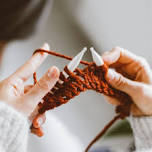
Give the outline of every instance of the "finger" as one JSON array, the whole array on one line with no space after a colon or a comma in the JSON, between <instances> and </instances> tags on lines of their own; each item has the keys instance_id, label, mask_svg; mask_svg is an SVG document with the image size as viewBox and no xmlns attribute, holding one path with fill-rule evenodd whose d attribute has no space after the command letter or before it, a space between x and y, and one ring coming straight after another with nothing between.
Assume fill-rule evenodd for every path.
<instances>
[{"instance_id":1,"label":"finger","mask_svg":"<svg viewBox=\"0 0 152 152\"><path fill-rule=\"evenodd\" d=\"M139 116L137 117L141 116L145 116L144 115L135 104L132 104L131 107L131 111L133 116Z\"/></svg>"},{"instance_id":2,"label":"finger","mask_svg":"<svg viewBox=\"0 0 152 152\"><path fill-rule=\"evenodd\" d=\"M137 93L137 89L141 88L140 87L140 86L139 82L133 81L124 77L124 76L111 69L109 69L107 74L106 77L107 80L109 84L113 86L115 88L122 91L127 93L128 94L132 96L133 95Z\"/></svg>"},{"instance_id":3,"label":"finger","mask_svg":"<svg viewBox=\"0 0 152 152\"><path fill-rule=\"evenodd\" d=\"M125 73L130 77L138 81L141 81L147 83L152 83L152 72L150 67L147 61L142 57L136 55L122 48L118 47L117 47L115 48L114 48L110 51L103 54L102 57L103 61L108 65L116 69L122 69L120 70L124 72L122 73Z\"/></svg>"},{"instance_id":4,"label":"finger","mask_svg":"<svg viewBox=\"0 0 152 152\"><path fill-rule=\"evenodd\" d=\"M142 58L125 49L118 47L116 47L114 48L110 51L104 53L102 56L103 59L106 64L109 65L116 64L114 65L121 64L128 64L139 60L139 63L141 59Z\"/></svg>"},{"instance_id":5,"label":"finger","mask_svg":"<svg viewBox=\"0 0 152 152\"><path fill-rule=\"evenodd\" d=\"M38 136L38 137L42 137L44 134L43 130L40 126L40 128L36 128L32 127L31 129L31 133L32 133Z\"/></svg>"},{"instance_id":6,"label":"finger","mask_svg":"<svg viewBox=\"0 0 152 152\"><path fill-rule=\"evenodd\" d=\"M45 74L35 85L31 90L22 97L26 104L27 109L25 110L29 113L28 114L32 113L39 102L45 95L45 94L49 92L49 90L53 88L53 87L56 83L58 81L59 75L59 71L57 67L53 67L49 69Z\"/></svg>"},{"instance_id":7,"label":"finger","mask_svg":"<svg viewBox=\"0 0 152 152\"><path fill-rule=\"evenodd\" d=\"M27 80L36 70L42 63L46 58L48 54L44 53L35 53L29 60L14 73L8 78L12 81L10 82L15 82L20 80L20 84L21 84ZM45 43L42 48L47 50L49 49L49 45L46 43Z\"/></svg>"},{"instance_id":8,"label":"finger","mask_svg":"<svg viewBox=\"0 0 152 152\"><path fill-rule=\"evenodd\" d=\"M29 117L29 119L31 122L35 119L33 118L37 118L35 117L39 114L38 110L39 108L39 104L38 104L34 110L32 112ZM39 103L42 103L43 101L42 99Z\"/></svg>"},{"instance_id":9,"label":"finger","mask_svg":"<svg viewBox=\"0 0 152 152\"><path fill-rule=\"evenodd\" d=\"M120 104L120 102L116 99L115 98L104 95L105 99L111 104L116 106Z\"/></svg>"},{"instance_id":10,"label":"finger","mask_svg":"<svg viewBox=\"0 0 152 152\"><path fill-rule=\"evenodd\" d=\"M35 85L28 85L24 87L24 93L26 93Z\"/></svg>"},{"instance_id":11,"label":"finger","mask_svg":"<svg viewBox=\"0 0 152 152\"><path fill-rule=\"evenodd\" d=\"M33 120L33 124L34 128L39 128L45 123L46 119L46 118L45 114L38 114Z\"/></svg>"}]
</instances>

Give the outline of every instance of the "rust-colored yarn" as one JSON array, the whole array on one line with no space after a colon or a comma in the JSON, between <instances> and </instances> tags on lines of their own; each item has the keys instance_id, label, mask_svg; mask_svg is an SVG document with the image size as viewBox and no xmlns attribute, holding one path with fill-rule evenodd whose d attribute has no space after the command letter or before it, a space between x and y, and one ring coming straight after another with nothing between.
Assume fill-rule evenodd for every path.
<instances>
[{"instance_id":1,"label":"rust-colored yarn","mask_svg":"<svg viewBox=\"0 0 152 152\"><path fill-rule=\"evenodd\" d=\"M123 119L128 116L129 116L130 112L130 109L132 101L131 97L129 96L125 93L116 89L109 85L105 78L107 73L108 69L107 65L105 64L102 66L96 66L96 64L92 62L81 61L81 63L86 65L85 69L81 69L77 68L74 72L69 71L67 67L68 66L65 66L64 71L68 76L66 78L62 71L60 74L59 80L56 84L53 89L52 89L44 96L43 101L44 102L39 103L39 107L38 111L39 113L35 118L31 127L31 132L37 134L38 136L42 136L43 134L41 128L34 127L37 126L37 118L48 110L52 109L66 103L76 96L77 96L82 92L89 90L93 90L99 93L119 99L120 103L121 104L116 107L116 112L118 115L114 117L114 119L110 121L108 125L103 129L89 145L85 151L85 152L89 152L88 151L93 144L100 138L115 121L119 119ZM43 52L71 60L72 58L55 52L41 49L37 49L34 53L39 52ZM34 78L34 83L38 82L37 81L36 78L36 74L35 72L33 76Z\"/></svg>"}]
</instances>

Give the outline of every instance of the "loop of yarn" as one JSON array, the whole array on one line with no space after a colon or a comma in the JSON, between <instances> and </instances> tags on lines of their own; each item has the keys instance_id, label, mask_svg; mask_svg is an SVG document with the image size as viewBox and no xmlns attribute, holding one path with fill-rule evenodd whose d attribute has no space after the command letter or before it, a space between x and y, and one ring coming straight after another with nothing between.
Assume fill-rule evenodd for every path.
<instances>
[{"instance_id":1,"label":"loop of yarn","mask_svg":"<svg viewBox=\"0 0 152 152\"><path fill-rule=\"evenodd\" d=\"M124 119L125 117L129 116L130 112L130 109L132 101L131 97L125 93L116 89L109 85L105 78L107 73L108 69L107 65L105 64L102 66L98 66L93 62L81 61L81 63L87 65L84 69L80 69L78 68L73 72L71 72L65 65L64 72L67 76L64 75L62 71L60 74L59 80L56 84L43 98L43 102L39 103L38 115L35 118L31 126L31 132L39 136L43 135L42 129L40 128L35 127L36 125L37 120L39 116L47 111L66 103L76 96L77 96L82 92L89 90L93 90L99 93L118 99L120 103L116 108L116 112L118 115L114 117L115 118L108 123L108 124L95 138L88 146L85 152L89 152L88 151L95 142L104 135L104 134L116 120L120 119ZM72 59L72 58L55 52L41 49L39 49L34 52L43 52L51 54L60 57L70 60ZM33 75L34 80L34 84L36 84L37 83L36 74L35 72Z\"/></svg>"}]
</instances>

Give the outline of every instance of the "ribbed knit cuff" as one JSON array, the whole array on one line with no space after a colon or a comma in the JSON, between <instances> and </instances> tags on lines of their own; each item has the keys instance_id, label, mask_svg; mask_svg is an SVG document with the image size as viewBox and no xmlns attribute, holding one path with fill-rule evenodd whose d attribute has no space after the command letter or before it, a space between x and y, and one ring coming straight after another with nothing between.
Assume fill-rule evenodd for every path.
<instances>
[{"instance_id":1,"label":"ribbed knit cuff","mask_svg":"<svg viewBox=\"0 0 152 152\"><path fill-rule=\"evenodd\" d=\"M28 122L26 118L20 113L6 104L0 101L0 152L24 152L26 151L27 143L28 128L29 128Z\"/></svg>"},{"instance_id":2,"label":"ribbed knit cuff","mask_svg":"<svg viewBox=\"0 0 152 152\"><path fill-rule=\"evenodd\" d=\"M152 152L152 117L136 117L130 116L129 120L132 128L133 129L135 144L136 148L136 152Z\"/></svg>"}]
</instances>

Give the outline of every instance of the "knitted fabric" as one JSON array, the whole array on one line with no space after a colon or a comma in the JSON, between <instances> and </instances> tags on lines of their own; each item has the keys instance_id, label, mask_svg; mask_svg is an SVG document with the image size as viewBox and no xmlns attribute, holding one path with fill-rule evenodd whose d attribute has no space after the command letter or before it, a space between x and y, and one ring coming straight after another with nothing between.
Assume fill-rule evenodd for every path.
<instances>
[{"instance_id":1,"label":"knitted fabric","mask_svg":"<svg viewBox=\"0 0 152 152\"><path fill-rule=\"evenodd\" d=\"M44 102L39 103L39 107L38 111L39 113L35 118L31 127L31 131L39 136L43 135L41 128L39 128L35 127L39 116L47 111L66 103L76 96L77 96L82 92L89 90L93 90L99 93L112 97L119 99L120 103L116 108L116 112L118 115L103 129L99 135L97 135L95 139L91 142L86 150L86 152L87 152L94 142L96 142L107 130L115 121L119 119L123 119L128 116L129 116L130 112L130 109L132 101L131 97L129 96L125 93L116 89L109 85L105 78L108 71L108 68L106 64L102 66L96 66L96 64L92 62L81 61L81 63L86 65L85 69L81 69L77 68L74 72L71 72L65 65L64 72L60 72L60 75L59 80L53 88L44 96L43 101ZM44 52L70 60L73 58L67 56L56 53L56 52L44 50L43 49L39 49L34 52ZM34 76L34 80L35 84L37 82L36 77L36 73L34 73L33 78ZM66 73L66 77L64 73Z\"/></svg>"}]
</instances>

